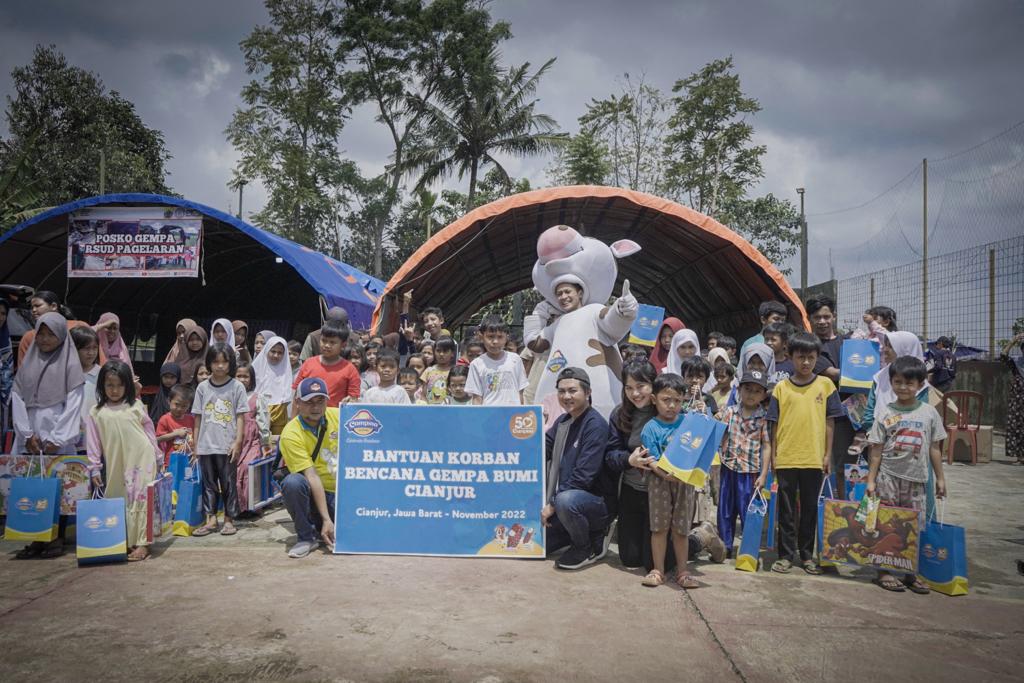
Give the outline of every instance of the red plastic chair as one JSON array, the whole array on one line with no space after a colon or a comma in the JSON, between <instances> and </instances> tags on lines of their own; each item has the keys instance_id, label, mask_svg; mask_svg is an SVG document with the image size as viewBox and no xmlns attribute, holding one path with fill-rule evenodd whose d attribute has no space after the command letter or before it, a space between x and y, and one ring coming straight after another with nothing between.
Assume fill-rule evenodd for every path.
<instances>
[{"instance_id":1,"label":"red plastic chair","mask_svg":"<svg viewBox=\"0 0 1024 683\"><path fill-rule=\"evenodd\" d=\"M953 391L944 393L942 401L942 420L948 433L947 446L947 463L952 465L954 454L954 443L959 432L966 432L970 437L970 452L971 464L977 464L978 453L977 434L980 429L984 406L984 396L978 392L968 391ZM947 419L947 405L952 402L956 407L957 412L955 424L950 424ZM976 420L971 420L972 406L977 406Z\"/></svg>"}]
</instances>

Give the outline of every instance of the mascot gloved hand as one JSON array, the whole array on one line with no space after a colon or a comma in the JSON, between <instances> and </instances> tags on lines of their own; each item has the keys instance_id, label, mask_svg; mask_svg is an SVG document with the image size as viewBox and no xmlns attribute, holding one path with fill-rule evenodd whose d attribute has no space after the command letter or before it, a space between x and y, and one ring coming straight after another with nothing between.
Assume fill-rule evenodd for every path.
<instances>
[{"instance_id":1,"label":"mascot gloved hand","mask_svg":"<svg viewBox=\"0 0 1024 683\"><path fill-rule=\"evenodd\" d=\"M562 313L562 312L546 300L541 300L535 307L532 314L524 317L523 326L523 342L528 345L538 338L549 324Z\"/></svg>"},{"instance_id":2,"label":"mascot gloved hand","mask_svg":"<svg viewBox=\"0 0 1024 683\"><path fill-rule=\"evenodd\" d=\"M634 320L638 312L639 303L631 293L629 280L625 279L623 283L622 293L615 303L616 310L623 316Z\"/></svg>"}]
</instances>

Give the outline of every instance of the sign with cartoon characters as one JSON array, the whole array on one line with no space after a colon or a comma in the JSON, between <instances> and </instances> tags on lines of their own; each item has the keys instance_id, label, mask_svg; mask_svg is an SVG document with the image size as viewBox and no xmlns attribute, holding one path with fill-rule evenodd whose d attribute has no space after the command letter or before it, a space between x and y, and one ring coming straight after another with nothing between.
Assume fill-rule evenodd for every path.
<instances>
[{"instance_id":1,"label":"sign with cartoon characters","mask_svg":"<svg viewBox=\"0 0 1024 683\"><path fill-rule=\"evenodd\" d=\"M33 456L29 455L0 455L0 514L7 514L10 486L13 479L24 477L40 477L40 467L44 468L41 476L58 478L61 482L60 515L75 515L77 501L88 499L91 493L88 471L88 461L86 455Z\"/></svg>"},{"instance_id":2,"label":"sign with cartoon characters","mask_svg":"<svg viewBox=\"0 0 1024 683\"><path fill-rule=\"evenodd\" d=\"M195 210L177 207L164 206L160 207L107 207L85 208L71 213L69 220L67 271L68 277L197 277L202 233L202 215Z\"/></svg>"},{"instance_id":3,"label":"sign with cartoon characters","mask_svg":"<svg viewBox=\"0 0 1024 683\"><path fill-rule=\"evenodd\" d=\"M855 518L860 502L835 499L827 499L825 503L821 554L823 559L838 563L844 563L910 573L916 572L918 561L919 518L916 510L880 505L874 531L868 533L864 524Z\"/></svg>"},{"instance_id":4,"label":"sign with cartoon characters","mask_svg":"<svg viewBox=\"0 0 1024 683\"><path fill-rule=\"evenodd\" d=\"M544 446L540 407L343 405L340 416L340 453L337 476L335 553L398 554L516 558L544 558L544 532L540 518L544 494Z\"/></svg>"}]
</instances>

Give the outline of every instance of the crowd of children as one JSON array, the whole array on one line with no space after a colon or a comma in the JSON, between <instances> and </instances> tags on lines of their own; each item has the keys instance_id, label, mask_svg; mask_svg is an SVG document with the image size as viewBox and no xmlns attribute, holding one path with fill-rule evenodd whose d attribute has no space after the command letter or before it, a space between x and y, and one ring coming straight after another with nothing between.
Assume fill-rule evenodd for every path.
<instances>
[{"instance_id":1,"label":"crowd of children","mask_svg":"<svg viewBox=\"0 0 1024 683\"><path fill-rule=\"evenodd\" d=\"M17 451L30 454L87 453L92 484L107 495L126 498L129 560L149 558L145 527L145 486L168 466L172 453L187 453L202 471L205 521L192 535L236 534L236 520L249 514L248 465L274 452L276 441L293 413L294 388L307 377L323 379L331 407L349 403L453 405L516 405L532 402L541 355L521 348L500 316L487 316L456 343L438 308L423 308L417 325L410 321L411 291L404 296L398 331L383 335L352 331L345 311L335 308L303 344L262 329L251 339L246 322L217 318L208 331L189 318L177 321L174 344L160 368L158 383L147 408L115 313L104 313L93 326L73 319L52 293L40 292L32 302L36 328L21 341L17 372L0 377L0 388L9 387ZM698 334L676 318L666 318L652 349L623 343L622 403L611 415L609 440L621 453L619 550L625 565L646 567L645 586L661 585L674 564L676 582L685 589L700 585L687 569L691 529L698 526L715 541L704 546L719 561L733 556L737 527L750 500L771 473L778 485L778 557L771 569L784 573L797 566L814 575L822 571L815 558L817 503L823 480L831 471L835 421L847 419L833 376L823 371L823 345L818 335L794 330L784 305L768 301L760 307L761 333L745 341L737 358L737 341L718 332L707 334L703 352ZM886 503L923 511L933 481L935 496L946 495L937 443L946 436L941 421L925 399L928 375L916 336L895 330L896 312L880 306L864 313L866 328L855 336L880 342L886 367L876 376L869 419L861 427L870 468L867 487ZM654 466L674 431L691 411L717 418L727 426L707 491L697 491ZM904 422L927 426L919 449L910 453L898 435ZM877 582L888 590L926 590L915 576L902 583L882 572ZM61 539L51 544L31 544L18 557L60 554ZM699 501L716 506L712 520L701 513ZM557 403L544 402L546 420L557 416Z\"/></svg>"}]
</instances>

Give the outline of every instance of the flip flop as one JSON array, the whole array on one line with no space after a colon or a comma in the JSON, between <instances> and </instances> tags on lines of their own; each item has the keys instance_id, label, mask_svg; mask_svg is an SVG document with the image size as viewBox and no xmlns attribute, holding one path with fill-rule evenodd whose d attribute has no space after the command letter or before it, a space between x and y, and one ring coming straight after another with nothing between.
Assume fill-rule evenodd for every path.
<instances>
[{"instance_id":1,"label":"flip flop","mask_svg":"<svg viewBox=\"0 0 1024 683\"><path fill-rule=\"evenodd\" d=\"M873 583L890 592L904 592L905 589L901 582L891 575L886 575L886 578L877 578L873 579Z\"/></svg>"},{"instance_id":2,"label":"flip flop","mask_svg":"<svg viewBox=\"0 0 1024 683\"><path fill-rule=\"evenodd\" d=\"M225 524L220 531L220 535L227 536L235 535L237 533L237 529L234 525L230 524Z\"/></svg>"},{"instance_id":3,"label":"flip flop","mask_svg":"<svg viewBox=\"0 0 1024 683\"><path fill-rule=\"evenodd\" d=\"M191 535L194 537L203 537L212 534L217 531L217 528L204 525L194 530Z\"/></svg>"},{"instance_id":4,"label":"flip flop","mask_svg":"<svg viewBox=\"0 0 1024 683\"><path fill-rule=\"evenodd\" d=\"M802 563L802 567L804 571L808 574L813 575L821 575L824 571L812 560L807 560Z\"/></svg>"},{"instance_id":5,"label":"flip flop","mask_svg":"<svg viewBox=\"0 0 1024 683\"><path fill-rule=\"evenodd\" d=\"M137 548L128 555L127 560L129 562L138 562L148 560L151 556L151 552L147 551L145 555L141 556L136 555L135 553L138 552L139 548Z\"/></svg>"},{"instance_id":6,"label":"flip flop","mask_svg":"<svg viewBox=\"0 0 1024 683\"><path fill-rule=\"evenodd\" d=\"M925 595L931 592L930 588L915 576L911 578L909 577L904 579L903 585L912 592L916 594Z\"/></svg>"}]
</instances>

